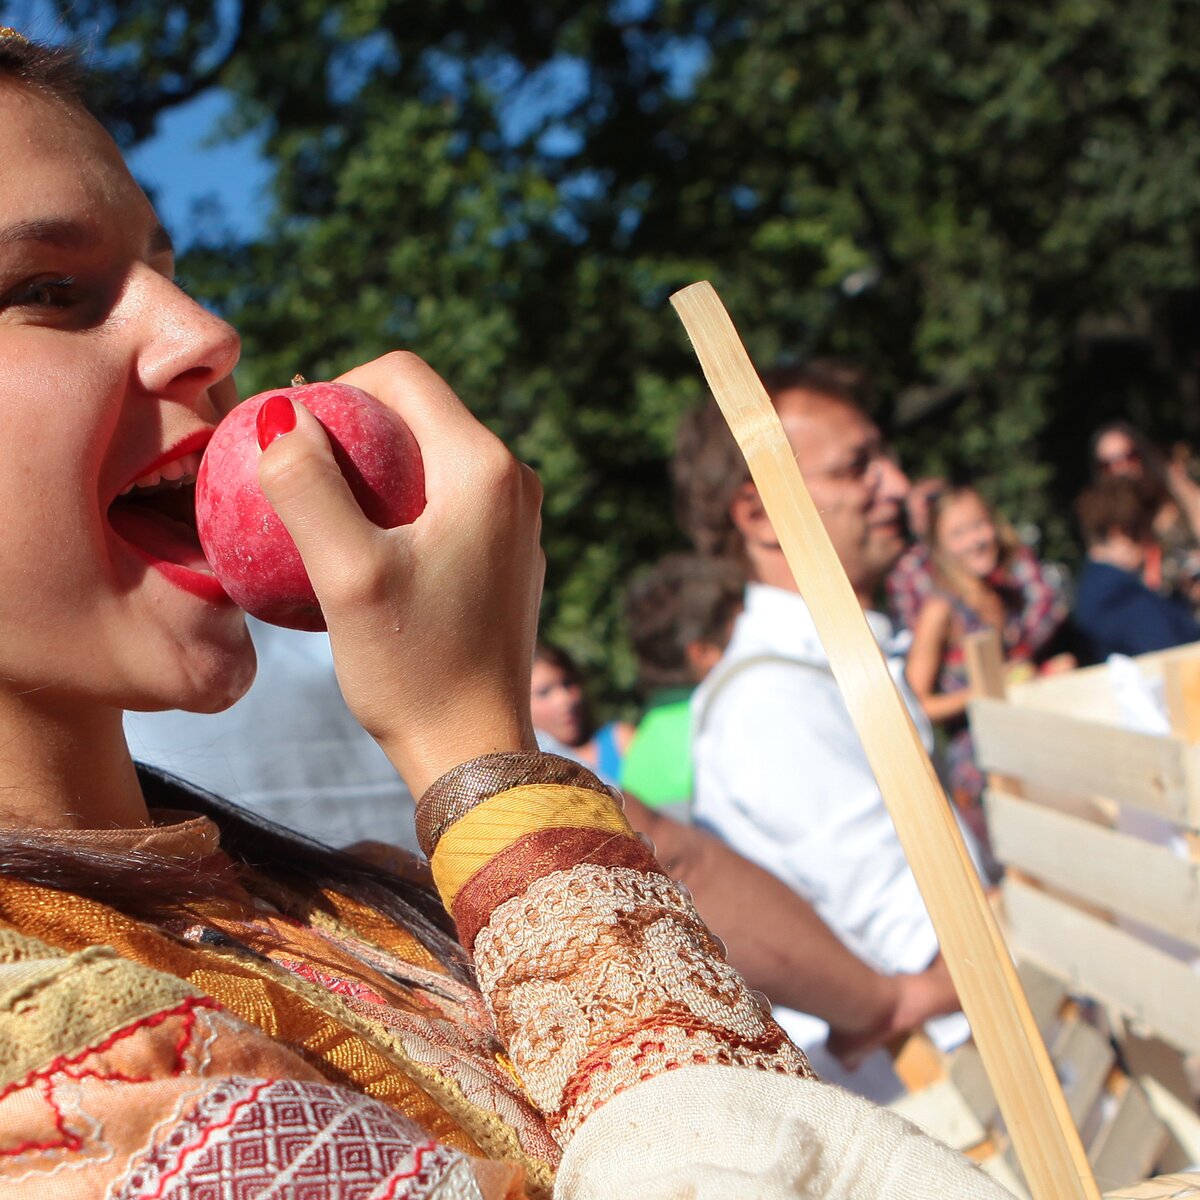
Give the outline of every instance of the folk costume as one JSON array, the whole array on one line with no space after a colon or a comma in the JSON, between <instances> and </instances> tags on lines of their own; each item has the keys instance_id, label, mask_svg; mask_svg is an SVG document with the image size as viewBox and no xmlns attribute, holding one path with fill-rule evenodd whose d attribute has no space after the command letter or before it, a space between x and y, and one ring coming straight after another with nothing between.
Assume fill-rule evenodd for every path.
<instances>
[{"instance_id":1,"label":"folk costume","mask_svg":"<svg viewBox=\"0 0 1200 1200\"><path fill-rule=\"evenodd\" d=\"M924 1197L937 1192L973 1200L999 1200L1005 1194L975 1168L893 1116L816 1081L806 1060L729 966L688 900L664 875L596 776L573 763L547 755L501 754L458 767L433 786L418 807L417 826L438 890L472 959L477 987L414 933L347 895L237 864L222 895L183 903L162 919L137 919L97 900L0 877L0 1194L43 1200L233 1198L505 1200L666 1200L673 1197ZM156 781L157 822L152 829L55 833L65 841L194 861L202 870L229 870L214 822L188 813L189 790Z\"/></svg>"}]
</instances>

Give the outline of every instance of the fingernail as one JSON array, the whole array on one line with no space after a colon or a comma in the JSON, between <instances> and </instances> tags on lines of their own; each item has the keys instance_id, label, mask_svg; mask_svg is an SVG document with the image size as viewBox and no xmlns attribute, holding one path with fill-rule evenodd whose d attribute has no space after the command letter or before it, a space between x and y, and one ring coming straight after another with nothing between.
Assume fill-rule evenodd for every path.
<instances>
[{"instance_id":1,"label":"fingernail","mask_svg":"<svg viewBox=\"0 0 1200 1200\"><path fill-rule=\"evenodd\" d=\"M257 439L261 450L265 450L277 438L293 430L296 425L296 414L292 403L286 396L275 395L268 398L259 408L256 418Z\"/></svg>"}]
</instances>

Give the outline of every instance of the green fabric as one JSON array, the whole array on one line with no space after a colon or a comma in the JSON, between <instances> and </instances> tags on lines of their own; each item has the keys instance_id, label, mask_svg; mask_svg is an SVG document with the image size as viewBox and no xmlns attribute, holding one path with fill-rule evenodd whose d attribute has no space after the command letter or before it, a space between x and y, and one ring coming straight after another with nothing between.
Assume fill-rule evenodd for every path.
<instances>
[{"instance_id":1,"label":"green fabric","mask_svg":"<svg viewBox=\"0 0 1200 1200\"><path fill-rule=\"evenodd\" d=\"M653 699L649 709L639 724L623 761L620 786L653 809L689 800L692 788L690 690L674 689Z\"/></svg>"}]
</instances>

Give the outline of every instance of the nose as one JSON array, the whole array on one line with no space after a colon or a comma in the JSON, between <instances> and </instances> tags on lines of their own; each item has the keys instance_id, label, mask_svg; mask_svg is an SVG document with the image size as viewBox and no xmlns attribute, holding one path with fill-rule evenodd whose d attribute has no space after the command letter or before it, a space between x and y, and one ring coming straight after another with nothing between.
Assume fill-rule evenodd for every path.
<instances>
[{"instance_id":1,"label":"nose","mask_svg":"<svg viewBox=\"0 0 1200 1200\"><path fill-rule=\"evenodd\" d=\"M908 498L911 487L909 479L895 458L885 453L880 459L879 474L877 488L877 497L902 503Z\"/></svg>"},{"instance_id":2,"label":"nose","mask_svg":"<svg viewBox=\"0 0 1200 1200\"><path fill-rule=\"evenodd\" d=\"M194 406L203 398L206 405L208 390L230 375L240 356L240 339L235 330L225 321L206 310L167 278L146 266L132 285L130 300L143 335L137 370L140 384L148 393Z\"/></svg>"}]
</instances>

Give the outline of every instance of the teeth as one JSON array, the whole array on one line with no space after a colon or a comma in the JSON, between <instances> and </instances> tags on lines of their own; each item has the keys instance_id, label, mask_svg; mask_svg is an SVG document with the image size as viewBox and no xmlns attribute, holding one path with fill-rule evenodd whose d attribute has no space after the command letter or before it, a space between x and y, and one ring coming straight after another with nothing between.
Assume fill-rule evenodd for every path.
<instances>
[{"instance_id":1,"label":"teeth","mask_svg":"<svg viewBox=\"0 0 1200 1200\"><path fill-rule=\"evenodd\" d=\"M201 459L201 453L196 452L164 464L159 468L137 479L123 490L120 495L127 495L136 490L144 490L169 488L177 488L194 483Z\"/></svg>"}]
</instances>

